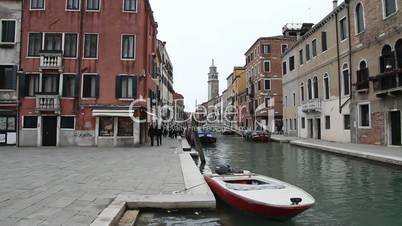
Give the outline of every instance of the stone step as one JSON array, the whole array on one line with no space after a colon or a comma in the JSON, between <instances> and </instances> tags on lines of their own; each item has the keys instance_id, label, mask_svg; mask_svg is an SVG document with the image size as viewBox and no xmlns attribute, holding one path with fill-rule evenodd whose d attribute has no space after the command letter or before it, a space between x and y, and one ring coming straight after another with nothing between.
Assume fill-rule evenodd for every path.
<instances>
[{"instance_id":1,"label":"stone step","mask_svg":"<svg viewBox=\"0 0 402 226\"><path fill-rule=\"evenodd\" d=\"M134 226L136 219L139 213L139 210L127 210L119 221L118 226Z\"/></svg>"}]
</instances>

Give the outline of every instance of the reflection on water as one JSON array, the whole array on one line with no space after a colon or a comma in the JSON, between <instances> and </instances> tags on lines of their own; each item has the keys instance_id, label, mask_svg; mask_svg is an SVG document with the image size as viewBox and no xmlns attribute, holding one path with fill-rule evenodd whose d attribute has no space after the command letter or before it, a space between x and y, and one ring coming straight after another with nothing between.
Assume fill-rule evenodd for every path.
<instances>
[{"instance_id":1,"label":"reflection on water","mask_svg":"<svg viewBox=\"0 0 402 226\"><path fill-rule=\"evenodd\" d=\"M164 215L153 215L154 219L159 219L158 223L148 225L204 225L251 226L269 225L278 226L304 225L308 226L315 225L346 226L353 225L371 225L398 226L402 225L402 169L353 158L348 158L314 150L310 150L286 144L276 143L261 144L245 142L242 138L234 137L218 137L217 145L205 148L205 153L207 165L201 168L207 172L219 165L228 164L237 169L245 169L285 181L302 188L314 196L316 200L316 205L302 214L289 221L283 222L273 221L240 212L219 201L216 213L200 213L194 217L194 213L177 214L172 221Z\"/></svg>"}]
</instances>

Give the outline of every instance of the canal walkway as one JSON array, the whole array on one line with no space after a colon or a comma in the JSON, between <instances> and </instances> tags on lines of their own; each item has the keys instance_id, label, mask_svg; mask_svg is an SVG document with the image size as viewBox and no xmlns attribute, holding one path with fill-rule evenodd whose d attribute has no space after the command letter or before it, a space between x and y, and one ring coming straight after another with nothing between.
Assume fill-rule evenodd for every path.
<instances>
[{"instance_id":1,"label":"canal walkway","mask_svg":"<svg viewBox=\"0 0 402 226\"><path fill-rule=\"evenodd\" d=\"M334 153L339 154L361 158L395 165L402 166L402 148L398 147L390 147L371 145L355 144L351 144L331 142L313 139L306 139L295 137L288 137L280 135L273 135L272 138L275 141L283 143L289 143L293 145L326 151Z\"/></svg>"},{"instance_id":2,"label":"canal walkway","mask_svg":"<svg viewBox=\"0 0 402 226\"><path fill-rule=\"evenodd\" d=\"M177 140L164 139L164 145L160 147L124 148L81 148L77 147L65 148L27 148L1 147L0 152L0 225L10 226L19 225L72 225L77 226L90 225L101 212L117 197L122 194L128 193L140 195L167 195L186 188L179 154L177 150Z\"/></svg>"}]
</instances>

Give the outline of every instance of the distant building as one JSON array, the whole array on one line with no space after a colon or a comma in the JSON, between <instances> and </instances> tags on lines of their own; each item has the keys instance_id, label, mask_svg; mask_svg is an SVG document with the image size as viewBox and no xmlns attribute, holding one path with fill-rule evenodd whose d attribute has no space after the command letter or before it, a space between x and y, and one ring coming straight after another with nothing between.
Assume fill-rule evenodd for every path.
<instances>
[{"instance_id":1,"label":"distant building","mask_svg":"<svg viewBox=\"0 0 402 226\"><path fill-rule=\"evenodd\" d=\"M214 60L212 60L212 64L209 69L208 78L208 100L211 100L219 96L219 81L217 68L214 63Z\"/></svg>"},{"instance_id":2,"label":"distant building","mask_svg":"<svg viewBox=\"0 0 402 226\"><path fill-rule=\"evenodd\" d=\"M0 92L0 146L5 145L17 145L17 119L18 106L17 98L18 100L17 85L17 72L20 67L20 46L21 44L20 39L22 8L22 0L5 0L1 1L0 14Z\"/></svg>"},{"instance_id":3,"label":"distant building","mask_svg":"<svg viewBox=\"0 0 402 226\"><path fill-rule=\"evenodd\" d=\"M249 49L245 54L246 60L245 68L248 85L248 89L249 115L245 116L247 124L246 126L250 129L265 129L272 132L277 132L277 125L282 123L282 68L281 55L289 48L291 48L296 37L292 36L275 36L273 37L263 37L258 39Z\"/></svg>"},{"instance_id":4,"label":"distant building","mask_svg":"<svg viewBox=\"0 0 402 226\"><path fill-rule=\"evenodd\" d=\"M174 110L175 120L180 121L186 120L186 115L184 109L185 109L184 100L184 96L178 93L174 93L173 96L174 102L173 107L174 105Z\"/></svg>"}]
</instances>

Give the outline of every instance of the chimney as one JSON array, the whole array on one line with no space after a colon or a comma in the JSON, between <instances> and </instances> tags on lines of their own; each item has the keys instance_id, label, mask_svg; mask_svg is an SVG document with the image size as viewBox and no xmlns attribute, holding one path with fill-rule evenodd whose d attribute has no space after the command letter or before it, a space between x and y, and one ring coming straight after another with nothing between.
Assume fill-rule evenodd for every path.
<instances>
[{"instance_id":1,"label":"chimney","mask_svg":"<svg viewBox=\"0 0 402 226\"><path fill-rule=\"evenodd\" d=\"M336 9L338 5L338 1L337 0L333 0L333 10L335 10Z\"/></svg>"}]
</instances>

